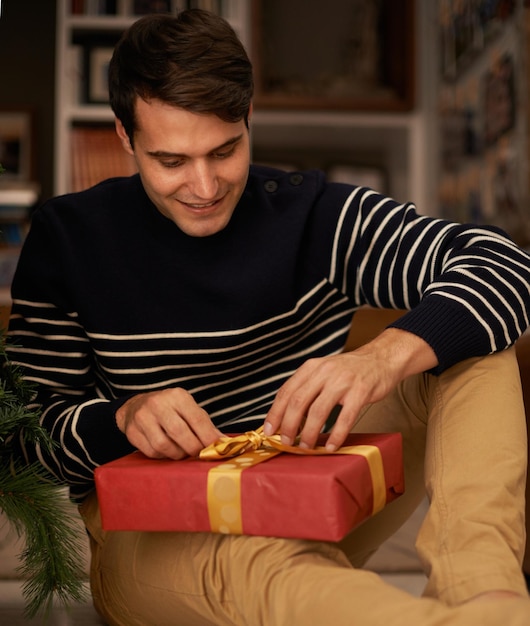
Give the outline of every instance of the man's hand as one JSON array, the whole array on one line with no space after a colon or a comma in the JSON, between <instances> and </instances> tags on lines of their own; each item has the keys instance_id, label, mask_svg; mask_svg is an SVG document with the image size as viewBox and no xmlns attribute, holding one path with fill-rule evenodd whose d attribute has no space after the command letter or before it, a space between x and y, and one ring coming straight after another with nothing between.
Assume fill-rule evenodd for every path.
<instances>
[{"instance_id":1,"label":"man's hand","mask_svg":"<svg viewBox=\"0 0 530 626\"><path fill-rule=\"evenodd\" d=\"M149 457L154 458L168 458L179 460L187 456L196 456L202 448L216 441L222 434L212 423L206 411L199 407L191 395L182 388L174 388L140 394L128 399L116 412L116 421L119 429L125 434L132 445Z\"/></svg>"},{"instance_id":2,"label":"man's hand","mask_svg":"<svg viewBox=\"0 0 530 626\"><path fill-rule=\"evenodd\" d=\"M322 358L307 360L280 389L265 421L265 434L281 433L283 443L291 445L300 431L300 447L313 448L318 435L334 407L338 405L342 407L337 420L331 431L326 447L332 452L341 445L353 426L362 408L366 405L382 399L400 382L409 376L435 367L438 363L435 353L424 340L415 335L399 329L390 328L384 331L374 340L354 351Z\"/></svg>"}]
</instances>

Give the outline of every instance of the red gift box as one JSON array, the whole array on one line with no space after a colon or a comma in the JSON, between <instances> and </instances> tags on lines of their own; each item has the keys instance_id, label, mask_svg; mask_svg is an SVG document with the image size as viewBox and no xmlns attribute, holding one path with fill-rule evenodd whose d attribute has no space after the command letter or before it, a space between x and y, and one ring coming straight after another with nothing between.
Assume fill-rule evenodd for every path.
<instances>
[{"instance_id":1,"label":"red gift box","mask_svg":"<svg viewBox=\"0 0 530 626\"><path fill-rule=\"evenodd\" d=\"M109 530L222 532L319 540L339 541L355 527L403 493L402 439L399 433L350 435L338 453L323 456L303 455L258 450L225 461L208 461L189 458L179 461L150 459L136 452L97 468L95 476L103 528ZM259 454L266 460L254 465Z\"/></svg>"}]
</instances>

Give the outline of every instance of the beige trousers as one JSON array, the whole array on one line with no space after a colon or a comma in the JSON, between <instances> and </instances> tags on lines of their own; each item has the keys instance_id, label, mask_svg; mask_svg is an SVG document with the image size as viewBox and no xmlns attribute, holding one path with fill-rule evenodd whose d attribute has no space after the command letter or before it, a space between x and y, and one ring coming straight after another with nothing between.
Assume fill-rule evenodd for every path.
<instances>
[{"instance_id":1,"label":"beige trousers","mask_svg":"<svg viewBox=\"0 0 530 626\"><path fill-rule=\"evenodd\" d=\"M404 625L521 626L530 624L530 605L521 571L525 537L524 496L526 473L526 446L525 419L514 349L481 359L471 359L455 366L440 376L422 375L410 378L383 401L366 408L355 430L367 432L402 431L404 438L406 493L337 544L286 539L195 533L106 532L101 530L97 500L93 495L80 508L90 534L92 554L91 581L94 605L110 626L243 626ZM431 503L416 544L429 579L424 598L416 598L387 584L376 574L360 569L369 555L411 515L426 491ZM516 591L525 597L519 600L465 603L475 595L497 589Z\"/></svg>"}]
</instances>

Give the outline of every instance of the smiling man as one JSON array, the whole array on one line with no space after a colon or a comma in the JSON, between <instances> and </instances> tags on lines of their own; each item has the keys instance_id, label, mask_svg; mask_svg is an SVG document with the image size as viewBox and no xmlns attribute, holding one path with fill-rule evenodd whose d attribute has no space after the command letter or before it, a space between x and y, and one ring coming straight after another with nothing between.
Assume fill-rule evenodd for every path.
<instances>
[{"instance_id":1,"label":"smiling man","mask_svg":"<svg viewBox=\"0 0 530 626\"><path fill-rule=\"evenodd\" d=\"M138 175L105 181L86 191L53 199L35 212L13 284L10 355L36 387L33 406L42 412L42 423L59 444L52 452L20 442L20 456L41 462L80 502L92 549L91 583L95 606L110 626L215 624L250 626L339 625L528 625L530 606L522 573L526 463L525 420L513 344L528 325L530 258L497 229L454 224L420 215L412 204L397 202L370 189L327 182L322 172L286 172L250 165L249 126L251 122L252 68L243 47L225 20L194 9L174 16L147 16L134 23L117 44L109 69L110 98L122 147L137 160ZM335 408L341 407L327 443L332 450L341 445L348 432L401 431L404 442L407 493L337 544L208 533L142 533L102 531L93 480L95 467L137 449L154 458L180 459L195 454L222 434L260 427L309 449ZM429 579L424 599L412 597L360 568L365 560L414 510L426 491L432 503L417 542ZM367 345L346 355L343 350L354 311L365 305L409 311Z\"/></svg>"}]
</instances>

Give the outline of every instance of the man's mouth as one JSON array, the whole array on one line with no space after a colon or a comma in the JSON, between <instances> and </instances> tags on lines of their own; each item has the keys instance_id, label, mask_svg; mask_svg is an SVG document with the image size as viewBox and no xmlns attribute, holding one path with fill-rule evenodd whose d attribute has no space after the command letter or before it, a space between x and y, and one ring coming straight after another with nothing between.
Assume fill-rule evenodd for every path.
<instances>
[{"instance_id":1,"label":"man's mouth","mask_svg":"<svg viewBox=\"0 0 530 626\"><path fill-rule=\"evenodd\" d=\"M215 205L220 201L218 200L214 200L214 201L207 203L200 203L202 204L195 203L191 203L183 202L186 206L192 209L204 209L209 208Z\"/></svg>"},{"instance_id":2,"label":"man's mouth","mask_svg":"<svg viewBox=\"0 0 530 626\"><path fill-rule=\"evenodd\" d=\"M189 210L193 212L206 214L214 211L218 209L221 205L224 199L224 196L208 202L204 202L200 203L196 202L188 202L180 200L180 203Z\"/></svg>"}]
</instances>

